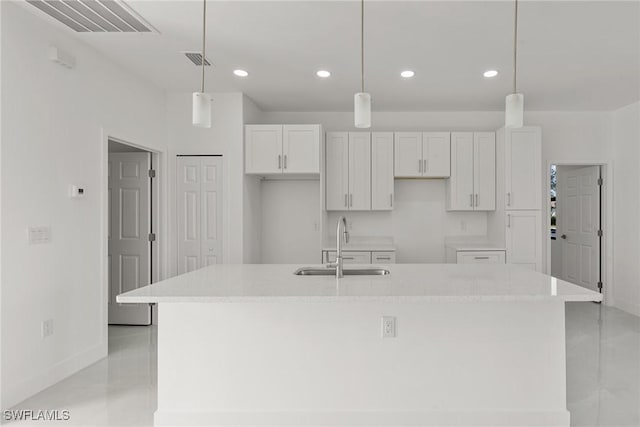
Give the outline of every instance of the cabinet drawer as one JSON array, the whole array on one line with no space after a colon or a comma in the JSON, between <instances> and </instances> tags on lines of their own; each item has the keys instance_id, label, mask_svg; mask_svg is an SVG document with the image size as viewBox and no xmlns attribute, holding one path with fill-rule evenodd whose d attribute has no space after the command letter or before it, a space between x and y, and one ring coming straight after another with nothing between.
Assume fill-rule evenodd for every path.
<instances>
[{"instance_id":1,"label":"cabinet drawer","mask_svg":"<svg viewBox=\"0 0 640 427\"><path fill-rule=\"evenodd\" d=\"M343 251L343 264L371 264L371 252L357 251ZM326 257L325 262L330 263L334 263L336 260L336 251L326 251Z\"/></svg>"},{"instance_id":2,"label":"cabinet drawer","mask_svg":"<svg viewBox=\"0 0 640 427\"><path fill-rule=\"evenodd\" d=\"M457 264L505 264L505 251L457 251Z\"/></svg>"},{"instance_id":3,"label":"cabinet drawer","mask_svg":"<svg viewBox=\"0 0 640 427\"><path fill-rule=\"evenodd\" d=\"M371 253L371 260L372 264L394 264L396 261L395 252L389 252L375 251Z\"/></svg>"}]
</instances>

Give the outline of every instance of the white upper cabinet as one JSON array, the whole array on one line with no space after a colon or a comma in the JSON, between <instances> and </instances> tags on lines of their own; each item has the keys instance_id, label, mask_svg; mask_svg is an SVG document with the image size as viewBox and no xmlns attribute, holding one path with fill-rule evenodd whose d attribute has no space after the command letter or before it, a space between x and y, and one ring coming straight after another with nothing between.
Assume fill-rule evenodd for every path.
<instances>
[{"instance_id":1,"label":"white upper cabinet","mask_svg":"<svg viewBox=\"0 0 640 427\"><path fill-rule=\"evenodd\" d=\"M422 157L423 161L422 176L424 177L445 178L450 176L450 132L426 132L422 134Z\"/></svg>"},{"instance_id":2,"label":"white upper cabinet","mask_svg":"<svg viewBox=\"0 0 640 427\"><path fill-rule=\"evenodd\" d=\"M371 193L372 201L371 199L372 210L389 210L393 209L394 188L394 136L392 132L373 132L371 136L371 184L372 188Z\"/></svg>"},{"instance_id":3,"label":"white upper cabinet","mask_svg":"<svg viewBox=\"0 0 640 427\"><path fill-rule=\"evenodd\" d=\"M320 163L319 159L320 151L320 135L321 131L319 125L283 125L283 173L320 173Z\"/></svg>"},{"instance_id":4,"label":"white upper cabinet","mask_svg":"<svg viewBox=\"0 0 640 427\"><path fill-rule=\"evenodd\" d=\"M371 134L368 132L349 132L349 210L371 210Z\"/></svg>"},{"instance_id":5,"label":"white upper cabinet","mask_svg":"<svg viewBox=\"0 0 640 427\"><path fill-rule=\"evenodd\" d=\"M395 177L421 177L423 164L422 159L422 132L396 132L394 138L395 138L394 173Z\"/></svg>"},{"instance_id":6,"label":"white upper cabinet","mask_svg":"<svg viewBox=\"0 0 640 427\"><path fill-rule=\"evenodd\" d=\"M495 159L495 132L452 132L451 137L451 176L447 185L447 209L458 211L486 211L495 210L495 188L496 184Z\"/></svg>"},{"instance_id":7,"label":"white upper cabinet","mask_svg":"<svg viewBox=\"0 0 640 427\"><path fill-rule=\"evenodd\" d=\"M321 129L320 125L247 125L245 133L245 173L250 174L268 175L273 174L318 174L320 170L320 147Z\"/></svg>"},{"instance_id":8,"label":"white upper cabinet","mask_svg":"<svg viewBox=\"0 0 640 427\"><path fill-rule=\"evenodd\" d=\"M541 132L539 127L524 127L515 129L505 129L505 209L510 210L538 210L542 208L541 196L542 190L541 172L542 168L541 161Z\"/></svg>"},{"instance_id":9,"label":"white upper cabinet","mask_svg":"<svg viewBox=\"0 0 640 427\"><path fill-rule=\"evenodd\" d=\"M277 174L282 172L282 143L283 129L282 125L247 125L245 135L245 147L246 151L245 156L245 169L246 173L262 174Z\"/></svg>"},{"instance_id":10,"label":"white upper cabinet","mask_svg":"<svg viewBox=\"0 0 640 427\"><path fill-rule=\"evenodd\" d=\"M349 186L348 176L349 170L349 141L347 132L328 132L326 135L326 153L325 164L326 186L326 210L348 210L349 206L348 202Z\"/></svg>"},{"instance_id":11,"label":"white upper cabinet","mask_svg":"<svg viewBox=\"0 0 640 427\"><path fill-rule=\"evenodd\" d=\"M326 141L326 210L371 210L371 134L367 132L332 132L327 134Z\"/></svg>"},{"instance_id":12,"label":"white upper cabinet","mask_svg":"<svg viewBox=\"0 0 640 427\"><path fill-rule=\"evenodd\" d=\"M395 132L394 169L394 176L400 178L423 177L445 178L450 176L450 132Z\"/></svg>"},{"instance_id":13,"label":"white upper cabinet","mask_svg":"<svg viewBox=\"0 0 640 427\"><path fill-rule=\"evenodd\" d=\"M447 210L470 211L474 210L474 140L472 132L453 132L451 135L451 175L447 185L448 189L447 194Z\"/></svg>"},{"instance_id":14,"label":"white upper cabinet","mask_svg":"<svg viewBox=\"0 0 640 427\"><path fill-rule=\"evenodd\" d=\"M496 140L494 132L475 132L474 136L474 198L475 210L486 211L492 211L496 209Z\"/></svg>"}]
</instances>

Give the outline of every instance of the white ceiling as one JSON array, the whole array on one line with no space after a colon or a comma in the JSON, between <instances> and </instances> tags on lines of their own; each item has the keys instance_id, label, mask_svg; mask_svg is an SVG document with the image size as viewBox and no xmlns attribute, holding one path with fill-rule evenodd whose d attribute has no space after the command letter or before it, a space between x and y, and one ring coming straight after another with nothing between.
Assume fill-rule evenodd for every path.
<instances>
[{"instance_id":1,"label":"white ceiling","mask_svg":"<svg viewBox=\"0 0 640 427\"><path fill-rule=\"evenodd\" d=\"M511 91L513 1L370 1L365 2L366 60L366 89L372 94L374 111L426 111L499 110L503 108L504 96ZM263 109L273 111L349 111L352 107L353 95L360 88L359 37L360 1L232 1L208 1L208 57L215 63L215 69L207 71L207 91L243 91ZM610 110L640 100L640 1L520 1L519 90L526 94L526 107L531 110ZM163 89L174 91L199 91L199 70L182 55L180 51L200 49L202 1L131 0L126 3L159 30L160 34L73 34L127 69L150 80ZM333 77L323 80L314 75L317 69L330 69ZM231 73L234 68L248 69L250 76L242 80ZM398 74L404 69L414 69L417 76L407 81ZM501 73L494 79L483 78L482 71L495 68ZM45 19L51 19L32 7L28 6Z\"/></svg>"}]
</instances>

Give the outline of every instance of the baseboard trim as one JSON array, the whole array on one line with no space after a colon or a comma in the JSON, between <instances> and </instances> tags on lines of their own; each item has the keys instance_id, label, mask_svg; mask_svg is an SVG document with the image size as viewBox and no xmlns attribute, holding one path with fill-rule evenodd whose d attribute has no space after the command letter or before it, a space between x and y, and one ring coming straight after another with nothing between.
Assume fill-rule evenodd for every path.
<instances>
[{"instance_id":1,"label":"baseboard trim","mask_svg":"<svg viewBox=\"0 0 640 427\"><path fill-rule=\"evenodd\" d=\"M234 413L228 412L178 412L157 410L154 415L154 426L244 426L285 426L289 427L332 426L340 427L355 426L379 426L383 427L398 426L500 426L504 427L527 426L565 427L570 425L570 414L567 410L553 411L435 411L413 412L272 412L263 413L243 412Z\"/></svg>"},{"instance_id":2,"label":"baseboard trim","mask_svg":"<svg viewBox=\"0 0 640 427\"><path fill-rule=\"evenodd\" d=\"M640 304L630 303L624 300L614 301L614 306L624 311L629 313L640 317Z\"/></svg>"},{"instance_id":3,"label":"baseboard trim","mask_svg":"<svg viewBox=\"0 0 640 427\"><path fill-rule=\"evenodd\" d=\"M108 352L107 343L101 343L78 354L69 357L57 363L17 384L7 385L2 394L2 407L3 409L12 407L34 395L107 356Z\"/></svg>"}]
</instances>

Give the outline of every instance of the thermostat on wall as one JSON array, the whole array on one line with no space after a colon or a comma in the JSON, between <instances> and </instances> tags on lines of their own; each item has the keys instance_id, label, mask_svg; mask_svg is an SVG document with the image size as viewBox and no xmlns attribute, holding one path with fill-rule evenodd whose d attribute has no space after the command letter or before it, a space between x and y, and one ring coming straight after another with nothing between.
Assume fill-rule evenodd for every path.
<instances>
[{"instance_id":1,"label":"thermostat on wall","mask_svg":"<svg viewBox=\"0 0 640 427\"><path fill-rule=\"evenodd\" d=\"M69 196L72 198L82 198L84 197L86 192L85 188L75 185L71 185L70 188L69 192Z\"/></svg>"}]
</instances>

